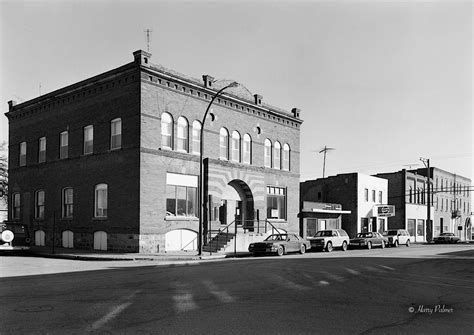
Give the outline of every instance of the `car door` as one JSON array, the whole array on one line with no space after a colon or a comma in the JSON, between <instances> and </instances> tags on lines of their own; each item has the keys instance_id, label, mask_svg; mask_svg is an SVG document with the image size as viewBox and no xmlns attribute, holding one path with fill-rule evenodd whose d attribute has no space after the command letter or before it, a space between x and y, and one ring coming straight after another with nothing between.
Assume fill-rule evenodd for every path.
<instances>
[{"instance_id":1,"label":"car door","mask_svg":"<svg viewBox=\"0 0 474 335\"><path fill-rule=\"evenodd\" d=\"M298 251L300 247L300 243L298 238L295 235L291 234L292 235L288 235L288 251Z\"/></svg>"}]
</instances>

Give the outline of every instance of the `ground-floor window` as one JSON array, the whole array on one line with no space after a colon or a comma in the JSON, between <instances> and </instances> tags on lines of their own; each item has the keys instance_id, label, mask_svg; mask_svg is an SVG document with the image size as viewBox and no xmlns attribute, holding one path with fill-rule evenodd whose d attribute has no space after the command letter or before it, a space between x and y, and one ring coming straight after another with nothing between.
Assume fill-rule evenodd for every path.
<instances>
[{"instance_id":1,"label":"ground-floor window","mask_svg":"<svg viewBox=\"0 0 474 335\"><path fill-rule=\"evenodd\" d=\"M420 219L417 222L417 236L424 236L424 220Z\"/></svg>"},{"instance_id":2,"label":"ground-floor window","mask_svg":"<svg viewBox=\"0 0 474 335\"><path fill-rule=\"evenodd\" d=\"M179 216L198 217L198 209L197 198L198 200L197 176L175 174L171 173L167 173L166 198L166 216Z\"/></svg>"},{"instance_id":3,"label":"ground-floor window","mask_svg":"<svg viewBox=\"0 0 474 335\"><path fill-rule=\"evenodd\" d=\"M410 235L411 236L415 236L415 228L416 220L414 219L408 219L407 222L407 229Z\"/></svg>"},{"instance_id":4,"label":"ground-floor window","mask_svg":"<svg viewBox=\"0 0 474 335\"><path fill-rule=\"evenodd\" d=\"M378 232L382 234L384 232L385 228L385 220L380 218L378 220Z\"/></svg>"},{"instance_id":5,"label":"ground-floor window","mask_svg":"<svg viewBox=\"0 0 474 335\"><path fill-rule=\"evenodd\" d=\"M37 230L36 232L35 230L35 246L45 246L45 232L41 230Z\"/></svg>"},{"instance_id":6,"label":"ground-floor window","mask_svg":"<svg viewBox=\"0 0 474 335\"><path fill-rule=\"evenodd\" d=\"M361 232L368 232L369 230L369 218L363 217L365 218L361 218Z\"/></svg>"},{"instance_id":7,"label":"ground-floor window","mask_svg":"<svg viewBox=\"0 0 474 335\"><path fill-rule=\"evenodd\" d=\"M286 188L269 186L267 188L267 219L286 219Z\"/></svg>"}]
</instances>

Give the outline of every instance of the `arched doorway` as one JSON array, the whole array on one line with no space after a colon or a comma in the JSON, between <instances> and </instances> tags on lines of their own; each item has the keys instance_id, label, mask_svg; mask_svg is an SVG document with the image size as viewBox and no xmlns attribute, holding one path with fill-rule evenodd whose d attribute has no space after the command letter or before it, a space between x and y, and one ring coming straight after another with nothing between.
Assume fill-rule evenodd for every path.
<instances>
[{"instance_id":1,"label":"arched doorway","mask_svg":"<svg viewBox=\"0 0 474 335\"><path fill-rule=\"evenodd\" d=\"M219 209L219 220L223 226L235 221L239 226L243 226L249 229L253 227L254 215L254 202L252 193L248 185L242 180L235 179L228 183L222 193L221 202Z\"/></svg>"},{"instance_id":2,"label":"arched doorway","mask_svg":"<svg viewBox=\"0 0 474 335\"><path fill-rule=\"evenodd\" d=\"M165 249L167 252L172 251L184 251L197 250L197 233L193 231L186 229L178 229L167 232L165 235Z\"/></svg>"}]
</instances>

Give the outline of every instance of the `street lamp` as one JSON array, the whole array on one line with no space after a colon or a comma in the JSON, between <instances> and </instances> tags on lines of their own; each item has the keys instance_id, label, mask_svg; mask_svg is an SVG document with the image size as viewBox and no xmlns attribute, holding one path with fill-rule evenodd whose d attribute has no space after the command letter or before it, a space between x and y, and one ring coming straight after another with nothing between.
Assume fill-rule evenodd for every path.
<instances>
[{"instance_id":1,"label":"street lamp","mask_svg":"<svg viewBox=\"0 0 474 335\"><path fill-rule=\"evenodd\" d=\"M212 98L208 105L204 115L201 123L200 138L200 161L199 184L199 216L198 251L198 255L201 256L203 247L203 231L204 215L207 215L205 198L204 191L203 163L204 131L205 121L211 106L217 97L221 95L223 91L229 88L238 86L239 84L236 82L232 82L218 91Z\"/></svg>"}]
</instances>

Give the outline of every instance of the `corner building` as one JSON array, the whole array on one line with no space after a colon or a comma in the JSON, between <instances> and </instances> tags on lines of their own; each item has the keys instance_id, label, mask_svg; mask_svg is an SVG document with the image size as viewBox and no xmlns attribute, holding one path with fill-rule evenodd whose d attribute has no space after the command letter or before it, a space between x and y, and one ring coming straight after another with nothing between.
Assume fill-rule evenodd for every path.
<instances>
[{"instance_id":1,"label":"corner building","mask_svg":"<svg viewBox=\"0 0 474 335\"><path fill-rule=\"evenodd\" d=\"M133 53L134 61L118 68L20 104L10 101L7 116L9 120L9 184L10 196L8 220L27 223L37 246L57 246L70 248L149 253L196 249L199 226L199 165L202 119L205 111L215 94L231 82L215 80L208 74L197 80L150 62L151 54L140 50ZM300 110L294 107L290 112L265 104L261 95L251 93L243 85L225 90L212 104L203 129L204 191L209 213L204 219L204 232L235 224L241 236L260 230L260 221L287 231L298 232L299 184Z\"/></svg>"}]
</instances>

